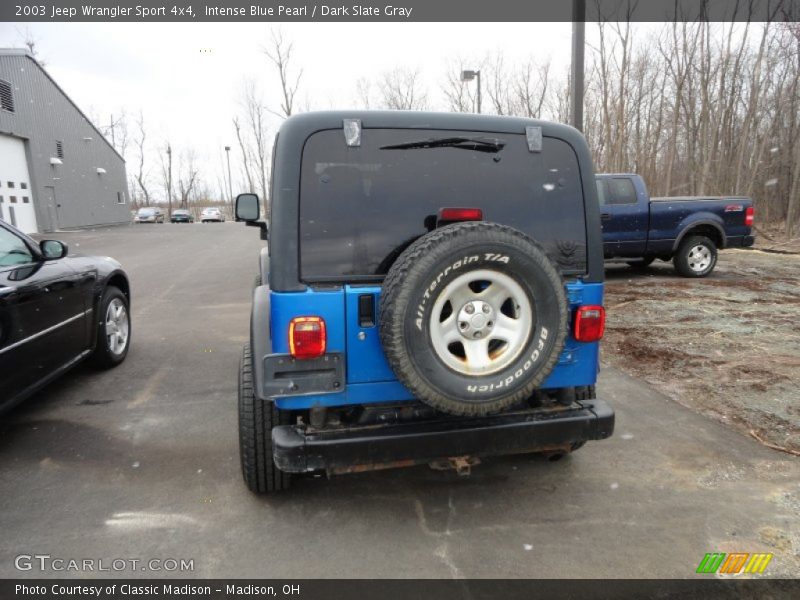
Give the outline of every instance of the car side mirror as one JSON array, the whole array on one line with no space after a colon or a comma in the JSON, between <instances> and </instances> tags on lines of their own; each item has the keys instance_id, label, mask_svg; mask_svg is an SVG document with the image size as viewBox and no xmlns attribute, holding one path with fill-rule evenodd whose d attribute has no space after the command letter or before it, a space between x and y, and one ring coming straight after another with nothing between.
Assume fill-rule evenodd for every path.
<instances>
[{"instance_id":1,"label":"car side mirror","mask_svg":"<svg viewBox=\"0 0 800 600\"><path fill-rule=\"evenodd\" d=\"M45 260L58 260L68 255L68 246L63 242L55 240L42 240L40 243L40 248Z\"/></svg>"},{"instance_id":2,"label":"car side mirror","mask_svg":"<svg viewBox=\"0 0 800 600\"><path fill-rule=\"evenodd\" d=\"M260 216L260 205L258 196L256 194L248 193L239 194L236 199L235 211L236 221L242 221L249 222L258 220Z\"/></svg>"}]
</instances>

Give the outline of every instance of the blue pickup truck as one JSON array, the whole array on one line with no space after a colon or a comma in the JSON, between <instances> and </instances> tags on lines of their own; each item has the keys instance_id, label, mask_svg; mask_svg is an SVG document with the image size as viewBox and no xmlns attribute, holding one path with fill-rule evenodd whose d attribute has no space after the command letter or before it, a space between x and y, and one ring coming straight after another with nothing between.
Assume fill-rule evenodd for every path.
<instances>
[{"instance_id":1,"label":"blue pickup truck","mask_svg":"<svg viewBox=\"0 0 800 600\"><path fill-rule=\"evenodd\" d=\"M667 261L672 260L677 272L686 277L705 277L713 271L717 261L717 251L721 249L752 246L755 240L752 233L754 210L750 198L733 196L711 197L677 197L651 198L642 177L635 174L597 174L596 179L603 234L605 260L628 262L632 267L646 267L656 259Z\"/></svg>"}]
</instances>

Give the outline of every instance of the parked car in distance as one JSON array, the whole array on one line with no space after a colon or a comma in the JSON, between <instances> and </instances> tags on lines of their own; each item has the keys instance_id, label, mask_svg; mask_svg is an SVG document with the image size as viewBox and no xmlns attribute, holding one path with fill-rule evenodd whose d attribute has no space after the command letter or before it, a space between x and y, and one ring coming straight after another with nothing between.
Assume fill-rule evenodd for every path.
<instances>
[{"instance_id":1,"label":"parked car in distance","mask_svg":"<svg viewBox=\"0 0 800 600\"><path fill-rule=\"evenodd\" d=\"M225 217L224 212L220 209L216 207L209 207L202 210L200 218L202 223L213 222L225 222Z\"/></svg>"},{"instance_id":2,"label":"parked car in distance","mask_svg":"<svg viewBox=\"0 0 800 600\"><path fill-rule=\"evenodd\" d=\"M572 127L530 119L443 113L344 111L295 115L283 121L275 146L269 222L262 221L258 196L243 193L236 200L236 219L257 228L270 245L262 249L252 302L249 343L243 348L238 384L240 457L244 480L253 493L285 490L294 474L345 474L424 463L465 473L484 456L544 452L556 458L613 434L614 410L596 394L600 341L604 331L602 239L591 158L585 138Z\"/></svg>"},{"instance_id":3,"label":"parked car in distance","mask_svg":"<svg viewBox=\"0 0 800 600\"><path fill-rule=\"evenodd\" d=\"M67 256L67 245L55 240L36 241L0 220L0 413L26 398L83 360L88 359L99 368L115 367L125 360L130 344L130 287L128 278L118 261L108 257Z\"/></svg>"},{"instance_id":4,"label":"parked car in distance","mask_svg":"<svg viewBox=\"0 0 800 600\"><path fill-rule=\"evenodd\" d=\"M752 246L754 242L753 232L754 208L750 198L733 196L705 197L667 197L651 198L642 177L635 174L597 174L596 179L603 235L604 256L607 260L624 261L635 267L646 267L655 260L672 261L677 272L686 277L705 277L713 271L717 261L717 253L720 249Z\"/></svg>"},{"instance_id":5,"label":"parked car in distance","mask_svg":"<svg viewBox=\"0 0 800 600\"><path fill-rule=\"evenodd\" d=\"M156 207L143 207L138 210L134 219L134 222L139 223L165 223L165 216L162 210Z\"/></svg>"},{"instance_id":6,"label":"parked car in distance","mask_svg":"<svg viewBox=\"0 0 800 600\"><path fill-rule=\"evenodd\" d=\"M172 211L170 219L171 223L194 223L194 217L190 210L184 209L177 209Z\"/></svg>"}]
</instances>

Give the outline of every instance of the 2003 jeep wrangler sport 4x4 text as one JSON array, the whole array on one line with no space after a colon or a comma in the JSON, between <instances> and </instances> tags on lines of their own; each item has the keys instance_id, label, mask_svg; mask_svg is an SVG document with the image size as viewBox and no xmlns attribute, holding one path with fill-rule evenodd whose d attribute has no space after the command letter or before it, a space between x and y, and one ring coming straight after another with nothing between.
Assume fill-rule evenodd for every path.
<instances>
[{"instance_id":1,"label":"2003 jeep wrangler sport 4x4 text","mask_svg":"<svg viewBox=\"0 0 800 600\"><path fill-rule=\"evenodd\" d=\"M242 471L249 489L263 493L286 489L293 475L307 473L338 474L427 463L466 471L479 457L527 452L569 453L588 441L606 438L613 433L614 411L595 395L600 337L603 333L603 253L596 186L588 149L582 134L567 126L525 119L475 115L402 112L323 112L293 116L282 124L274 145L269 218L263 221L257 195L243 194L237 198L236 219L260 228L269 246L262 250L253 296L250 343L244 348L239 377L239 429Z\"/></svg>"}]
</instances>

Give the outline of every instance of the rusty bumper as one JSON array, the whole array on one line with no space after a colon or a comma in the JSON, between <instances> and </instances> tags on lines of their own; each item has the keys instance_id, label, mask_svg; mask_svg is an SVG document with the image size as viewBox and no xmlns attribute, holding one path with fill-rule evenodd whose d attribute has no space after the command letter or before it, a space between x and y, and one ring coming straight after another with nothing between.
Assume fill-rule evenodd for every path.
<instances>
[{"instance_id":1,"label":"rusty bumper","mask_svg":"<svg viewBox=\"0 0 800 600\"><path fill-rule=\"evenodd\" d=\"M559 450L566 451L585 441L603 439L611 436L614 428L614 410L604 401L595 399L574 404L570 407L557 410L522 411L478 418L458 418L438 419L419 422L311 431L297 426L282 426L272 429L273 460L280 470L292 473L318 472L343 473L413 465L454 457L473 457Z\"/></svg>"}]
</instances>

